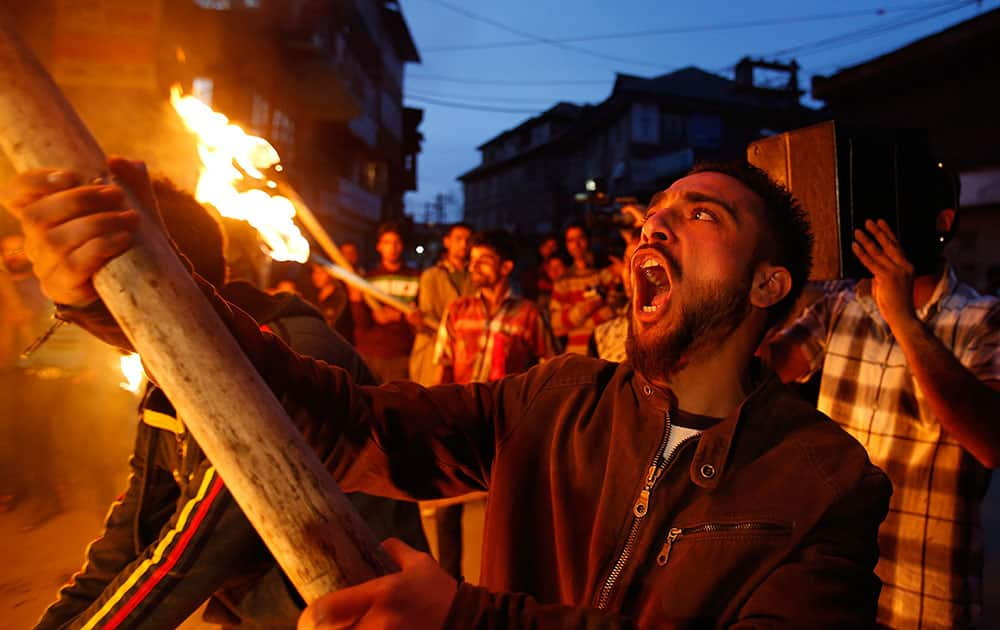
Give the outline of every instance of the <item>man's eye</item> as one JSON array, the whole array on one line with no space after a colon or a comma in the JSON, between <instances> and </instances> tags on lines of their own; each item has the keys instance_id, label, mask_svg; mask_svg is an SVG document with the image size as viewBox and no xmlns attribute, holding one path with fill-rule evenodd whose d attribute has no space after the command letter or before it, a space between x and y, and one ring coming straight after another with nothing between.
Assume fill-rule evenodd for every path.
<instances>
[{"instance_id":1,"label":"man's eye","mask_svg":"<svg viewBox=\"0 0 1000 630\"><path fill-rule=\"evenodd\" d=\"M692 211L692 218L699 221L716 221L716 217L712 213L705 209L701 208L697 208Z\"/></svg>"}]
</instances>

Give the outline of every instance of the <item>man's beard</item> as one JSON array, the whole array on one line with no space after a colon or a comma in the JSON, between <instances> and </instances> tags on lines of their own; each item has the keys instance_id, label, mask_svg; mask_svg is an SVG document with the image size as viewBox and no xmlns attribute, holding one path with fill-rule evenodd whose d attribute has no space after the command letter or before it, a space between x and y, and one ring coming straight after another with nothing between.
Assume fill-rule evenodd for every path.
<instances>
[{"instance_id":1,"label":"man's beard","mask_svg":"<svg viewBox=\"0 0 1000 630\"><path fill-rule=\"evenodd\" d=\"M728 286L717 283L705 286L696 302L688 305L681 305L679 320L663 333L657 330L663 320L643 332L637 331L634 314L629 316L629 334L626 344L626 351L634 367L647 378L657 380L666 380L689 362L696 353L709 350L712 346L724 340L745 318L750 310L749 293L752 282L752 273Z\"/></svg>"},{"instance_id":2,"label":"man's beard","mask_svg":"<svg viewBox=\"0 0 1000 630\"><path fill-rule=\"evenodd\" d=\"M495 278L486 276L485 274L473 273L470 276L470 280L472 284L476 289L491 288L496 284Z\"/></svg>"}]
</instances>

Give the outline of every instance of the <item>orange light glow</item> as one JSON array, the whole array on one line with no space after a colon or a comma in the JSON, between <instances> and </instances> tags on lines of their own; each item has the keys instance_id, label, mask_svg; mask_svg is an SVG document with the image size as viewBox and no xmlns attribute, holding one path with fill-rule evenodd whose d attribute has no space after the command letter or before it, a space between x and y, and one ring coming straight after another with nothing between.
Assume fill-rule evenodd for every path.
<instances>
[{"instance_id":1,"label":"orange light glow","mask_svg":"<svg viewBox=\"0 0 1000 630\"><path fill-rule=\"evenodd\" d=\"M201 163L200 175L195 195L200 202L211 204L224 216L245 221L257 230L274 260L304 262L309 258L309 245L294 222L295 208L292 202L283 196L269 194L278 185L268 178L263 171L272 167L280 171L280 157L272 145L265 139L250 135L223 115L192 96L184 96L179 85L171 88L171 103L185 125L198 138L198 151ZM264 187L246 189L246 178L251 178Z\"/></svg>"}]
</instances>

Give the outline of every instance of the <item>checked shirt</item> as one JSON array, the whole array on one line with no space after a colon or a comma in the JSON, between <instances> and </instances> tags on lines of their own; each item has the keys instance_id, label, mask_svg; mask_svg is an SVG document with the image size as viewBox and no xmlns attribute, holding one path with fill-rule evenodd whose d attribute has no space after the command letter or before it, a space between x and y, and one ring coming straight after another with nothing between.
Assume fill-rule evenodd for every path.
<instances>
[{"instance_id":1,"label":"checked shirt","mask_svg":"<svg viewBox=\"0 0 1000 630\"><path fill-rule=\"evenodd\" d=\"M533 302L508 295L495 314L490 318L485 302L479 295L461 298L451 303L439 328L435 351L435 363L452 366L455 383L488 382L523 371L535 364L555 356L554 340L548 326Z\"/></svg>"},{"instance_id":2,"label":"checked shirt","mask_svg":"<svg viewBox=\"0 0 1000 630\"><path fill-rule=\"evenodd\" d=\"M823 369L818 406L865 446L873 463L886 471L894 487L889 513L879 532L881 557L876 571L883 582L877 621L893 628L965 627L976 624L982 607L983 538L979 508L991 474L946 432L931 411L907 365L903 352L871 297L869 280L863 280L822 298L779 336L779 344L799 344L811 364L811 374ZM980 381L1000 380L1000 299L978 295L971 287L958 282L952 269L947 268L926 306L918 310L918 317Z\"/></svg>"}]
</instances>

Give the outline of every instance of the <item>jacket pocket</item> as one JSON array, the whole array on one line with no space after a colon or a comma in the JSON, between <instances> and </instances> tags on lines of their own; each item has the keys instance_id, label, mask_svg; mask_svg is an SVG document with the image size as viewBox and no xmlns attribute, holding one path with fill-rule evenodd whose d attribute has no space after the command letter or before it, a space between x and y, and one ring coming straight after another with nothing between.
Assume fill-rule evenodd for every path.
<instances>
[{"instance_id":1,"label":"jacket pocket","mask_svg":"<svg viewBox=\"0 0 1000 630\"><path fill-rule=\"evenodd\" d=\"M746 521L722 522L707 523L683 527L674 527L670 528L656 559L657 565L662 567L668 563L672 549L682 540L694 537L725 536L739 535L743 534L759 536L788 536L793 529L788 524L769 521L755 520Z\"/></svg>"}]
</instances>

